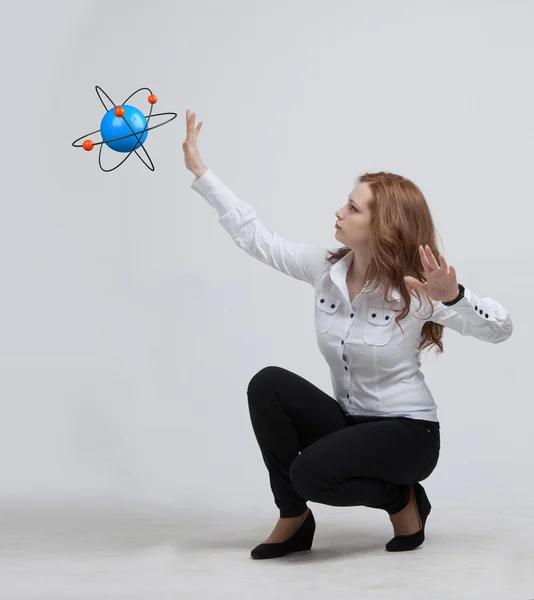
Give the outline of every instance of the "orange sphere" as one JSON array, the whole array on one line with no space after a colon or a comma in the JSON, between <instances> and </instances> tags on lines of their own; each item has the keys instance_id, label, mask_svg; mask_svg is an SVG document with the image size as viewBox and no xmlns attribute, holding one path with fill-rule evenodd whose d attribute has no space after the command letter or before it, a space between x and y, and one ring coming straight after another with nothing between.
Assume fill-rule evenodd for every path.
<instances>
[{"instance_id":1,"label":"orange sphere","mask_svg":"<svg viewBox=\"0 0 534 600\"><path fill-rule=\"evenodd\" d=\"M94 148L94 144L90 139L86 139L83 143L82 145L83 147L86 151L90 151Z\"/></svg>"},{"instance_id":2,"label":"orange sphere","mask_svg":"<svg viewBox=\"0 0 534 600\"><path fill-rule=\"evenodd\" d=\"M152 104L154 104L158 102L157 96L156 96L152 94L148 97L148 102Z\"/></svg>"},{"instance_id":3,"label":"orange sphere","mask_svg":"<svg viewBox=\"0 0 534 600\"><path fill-rule=\"evenodd\" d=\"M119 106L115 108L114 113L117 117L121 117L124 116L125 112L124 108L121 106Z\"/></svg>"}]
</instances>

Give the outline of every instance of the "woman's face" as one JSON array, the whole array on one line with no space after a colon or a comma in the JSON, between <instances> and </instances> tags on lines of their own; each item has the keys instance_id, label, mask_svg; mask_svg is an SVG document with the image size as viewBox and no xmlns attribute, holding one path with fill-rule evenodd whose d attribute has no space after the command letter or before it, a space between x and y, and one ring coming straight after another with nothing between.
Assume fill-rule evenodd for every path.
<instances>
[{"instance_id":1,"label":"woman's face","mask_svg":"<svg viewBox=\"0 0 534 600\"><path fill-rule=\"evenodd\" d=\"M369 239L370 221L370 213L368 205L372 197L371 189L367 183L359 183L349 195L347 203L343 207L336 211L337 225L340 227L335 229L335 237L346 246L353 248L357 248L367 244Z\"/></svg>"}]
</instances>

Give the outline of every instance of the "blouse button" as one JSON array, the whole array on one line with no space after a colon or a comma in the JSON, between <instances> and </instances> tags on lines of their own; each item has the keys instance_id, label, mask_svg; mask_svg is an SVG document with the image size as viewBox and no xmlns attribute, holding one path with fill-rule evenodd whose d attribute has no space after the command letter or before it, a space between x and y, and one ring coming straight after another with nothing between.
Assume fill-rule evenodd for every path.
<instances>
[{"instance_id":1,"label":"blouse button","mask_svg":"<svg viewBox=\"0 0 534 600\"><path fill-rule=\"evenodd\" d=\"M479 312L481 314L483 314L483 310L481 308Z\"/></svg>"},{"instance_id":2,"label":"blouse button","mask_svg":"<svg viewBox=\"0 0 534 600\"><path fill-rule=\"evenodd\" d=\"M332 309L335 308L335 304L332 304L331 307Z\"/></svg>"},{"instance_id":3,"label":"blouse button","mask_svg":"<svg viewBox=\"0 0 534 600\"><path fill-rule=\"evenodd\" d=\"M488 318L488 314L486 312L485 317Z\"/></svg>"},{"instance_id":4,"label":"blouse button","mask_svg":"<svg viewBox=\"0 0 534 600\"><path fill-rule=\"evenodd\" d=\"M346 366L345 365L345 370L349 371L348 370L348 367Z\"/></svg>"},{"instance_id":5,"label":"blouse button","mask_svg":"<svg viewBox=\"0 0 534 600\"><path fill-rule=\"evenodd\" d=\"M376 313L373 313L372 316L374 319L376 317Z\"/></svg>"},{"instance_id":6,"label":"blouse button","mask_svg":"<svg viewBox=\"0 0 534 600\"><path fill-rule=\"evenodd\" d=\"M354 313L351 313L350 317L353 318L354 317Z\"/></svg>"},{"instance_id":7,"label":"blouse button","mask_svg":"<svg viewBox=\"0 0 534 600\"><path fill-rule=\"evenodd\" d=\"M341 344L342 345L344 345L344 341L342 339Z\"/></svg>"}]
</instances>

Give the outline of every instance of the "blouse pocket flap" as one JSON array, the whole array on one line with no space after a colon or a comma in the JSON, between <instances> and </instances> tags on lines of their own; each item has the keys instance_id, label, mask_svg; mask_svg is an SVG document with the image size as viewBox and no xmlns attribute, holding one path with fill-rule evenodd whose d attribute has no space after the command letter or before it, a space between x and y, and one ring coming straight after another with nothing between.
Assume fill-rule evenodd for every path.
<instances>
[{"instance_id":1,"label":"blouse pocket flap","mask_svg":"<svg viewBox=\"0 0 534 600\"><path fill-rule=\"evenodd\" d=\"M367 315L367 321L375 325L384 326L391 324L392 320L393 310L377 308L369 308Z\"/></svg>"},{"instance_id":2,"label":"blouse pocket flap","mask_svg":"<svg viewBox=\"0 0 534 600\"><path fill-rule=\"evenodd\" d=\"M338 311L342 303L339 300L330 298L324 294L318 296L316 303L317 307L323 312L330 314L332 314Z\"/></svg>"}]
</instances>

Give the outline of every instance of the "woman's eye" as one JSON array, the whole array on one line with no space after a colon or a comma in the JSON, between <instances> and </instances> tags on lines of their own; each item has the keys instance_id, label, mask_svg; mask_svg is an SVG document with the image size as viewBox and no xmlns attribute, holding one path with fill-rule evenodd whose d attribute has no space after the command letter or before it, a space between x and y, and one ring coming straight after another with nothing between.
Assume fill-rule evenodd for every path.
<instances>
[{"instance_id":1,"label":"woman's eye","mask_svg":"<svg viewBox=\"0 0 534 600\"><path fill-rule=\"evenodd\" d=\"M353 210L357 212L357 210L354 205L351 205L351 209L355 209Z\"/></svg>"}]
</instances>

